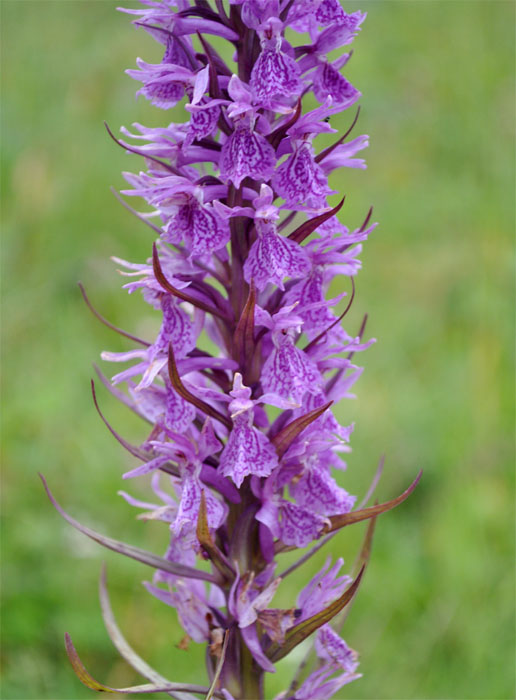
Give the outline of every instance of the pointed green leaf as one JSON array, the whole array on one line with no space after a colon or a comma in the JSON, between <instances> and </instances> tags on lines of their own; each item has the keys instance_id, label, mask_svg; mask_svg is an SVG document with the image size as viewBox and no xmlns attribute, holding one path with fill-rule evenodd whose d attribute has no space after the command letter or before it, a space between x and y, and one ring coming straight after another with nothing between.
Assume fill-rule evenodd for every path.
<instances>
[{"instance_id":1,"label":"pointed green leaf","mask_svg":"<svg viewBox=\"0 0 516 700\"><path fill-rule=\"evenodd\" d=\"M279 644L273 642L266 653L267 656L274 664L281 659L317 629L328 622L334 617L350 602L358 588L365 568L363 566L354 582L347 588L343 595L319 613L296 625L287 631L284 644L280 646Z\"/></svg>"},{"instance_id":2,"label":"pointed green leaf","mask_svg":"<svg viewBox=\"0 0 516 700\"><path fill-rule=\"evenodd\" d=\"M207 516L205 493L203 488L201 491L201 496L197 523L196 532L197 538L202 548L209 557L212 562L226 579L231 580L235 578L236 573L230 563L214 542L210 532Z\"/></svg>"},{"instance_id":3,"label":"pointed green leaf","mask_svg":"<svg viewBox=\"0 0 516 700\"><path fill-rule=\"evenodd\" d=\"M205 580L216 584L219 580L212 574L181 564L172 562L159 556L134 546L123 543L109 537L102 535L87 527L81 524L65 512L53 496L43 476L39 474L50 501L63 518L75 528L93 540L105 547L141 562L153 568L171 573L177 576Z\"/></svg>"},{"instance_id":4,"label":"pointed green leaf","mask_svg":"<svg viewBox=\"0 0 516 700\"><path fill-rule=\"evenodd\" d=\"M225 425L230 431L232 428L232 421L210 405L190 392L183 384L178 372L173 350L172 344L169 344L168 363L168 368L170 380L174 388L179 395L188 402L191 403L206 414L212 417Z\"/></svg>"},{"instance_id":5,"label":"pointed green leaf","mask_svg":"<svg viewBox=\"0 0 516 700\"><path fill-rule=\"evenodd\" d=\"M91 312L100 322L112 330L129 339L144 346L149 347L150 343L141 339L138 337L133 335L114 325L110 322L95 309L91 303L87 295L83 285L80 281L77 283L84 301Z\"/></svg>"},{"instance_id":6,"label":"pointed green leaf","mask_svg":"<svg viewBox=\"0 0 516 700\"><path fill-rule=\"evenodd\" d=\"M326 532L332 532L348 525L368 519L390 510L394 508L406 500L416 487L422 475L422 469L411 485L398 497L382 504L378 504L370 507L340 515L330 516L331 525L327 527Z\"/></svg>"},{"instance_id":7,"label":"pointed green leaf","mask_svg":"<svg viewBox=\"0 0 516 700\"><path fill-rule=\"evenodd\" d=\"M107 686L94 679L84 666L78 654L68 633L65 633L65 644L67 653L72 666L79 680L87 687L93 690L110 693L131 694L138 694L159 692L178 691L183 690L199 694L206 694L209 690L207 687L198 685L178 683L156 684L147 684L118 689ZM217 693L218 698L223 696L219 693Z\"/></svg>"},{"instance_id":8,"label":"pointed green leaf","mask_svg":"<svg viewBox=\"0 0 516 700\"><path fill-rule=\"evenodd\" d=\"M251 281L248 297L233 336L233 357L239 363L242 370L250 366L255 348L254 337L254 320L256 297L256 290L253 281Z\"/></svg>"},{"instance_id":9,"label":"pointed green leaf","mask_svg":"<svg viewBox=\"0 0 516 700\"><path fill-rule=\"evenodd\" d=\"M132 648L126 640L116 622L110 602L106 582L106 567L103 563L99 584L99 595L102 615L107 632L115 647L120 654L128 664L144 677L156 684L162 686L171 683L162 676L143 660ZM194 700L193 696L187 693L182 693L169 691L169 695L177 700Z\"/></svg>"},{"instance_id":10,"label":"pointed green leaf","mask_svg":"<svg viewBox=\"0 0 516 700\"><path fill-rule=\"evenodd\" d=\"M344 196L340 203L335 207L329 211L318 216L314 217L300 225L296 230L289 234L288 238L297 242L301 243L314 231L327 220L338 213L338 212L342 207L346 198Z\"/></svg>"},{"instance_id":11,"label":"pointed green leaf","mask_svg":"<svg viewBox=\"0 0 516 700\"><path fill-rule=\"evenodd\" d=\"M145 461L149 460L149 456L145 451L138 447L133 445L120 436L120 434L113 428L105 417L100 408L97 400L94 381L91 379L91 388L94 404L97 411L102 420L108 429L118 442L131 454L138 459Z\"/></svg>"},{"instance_id":12,"label":"pointed green leaf","mask_svg":"<svg viewBox=\"0 0 516 700\"><path fill-rule=\"evenodd\" d=\"M357 123L361 108L362 107L358 106L355 116L351 125L345 133L333 144L324 150L315 157L315 161L318 163L322 161L326 157L338 146L344 141L351 132L356 124Z\"/></svg>"},{"instance_id":13,"label":"pointed green leaf","mask_svg":"<svg viewBox=\"0 0 516 700\"><path fill-rule=\"evenodd\" d=\"M306 428L319 417L332 405L333 401L330 401L323 406L313 410L299 417L284 427L271 441L275 447L279 458L283 456L297 436Z\"/></svg>"},{"instance_id":14,"label":"pointed green leaf","mask_svg":"<svg viewBox=\"0 0 516 700\"><path fill-rule=\"evenodd\" d=\"M153 247L152 261L153 263L153 271L156 279L163 289L173 295L183 300L204 311L227 321L227 316L216 308L174 287L168 280L163 272L160 262L156 245L154 242Z\"/></svg>"},{"instance_id":15,"label":"pointed green leaf","mask_svg":"<svg viewBox=\"0 0 516 700\"><path fill-rule=\"evenodd\" d=\"M211 700L215 692L216 688L223 666L225 659L229 638L230 631L226 629L224 636L224 641L222 646L220 658L218 662L216 670L209 690L206 696L205 700Z\"/></svg>"}]
</instances>

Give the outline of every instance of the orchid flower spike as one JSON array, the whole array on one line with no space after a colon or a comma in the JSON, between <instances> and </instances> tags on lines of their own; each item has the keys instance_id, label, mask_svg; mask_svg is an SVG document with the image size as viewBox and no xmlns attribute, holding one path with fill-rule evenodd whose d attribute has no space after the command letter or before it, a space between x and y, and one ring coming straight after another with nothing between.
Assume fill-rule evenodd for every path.
<instances>
[{"instance_id":1,"label":"orchid flower spike","mask_svg":"<svg viewBox=\"0 0 516 700\"><path fill-rule=\"evenodd\" d=\"M281 693L281 700L327 700L358 676L358 656L341 637L336 622L356 594L371 547L372 525L368 528L358 572L339 574L345 562L330 560L284 609L271 607L279 586L340 529L398 506L414 490L417 480L399 497L375 506L356 508L356 499L333 476L345 469L353 425L341 426L333 412L338 401L353 396L349 390L363 372L353 357L374 341L365 339L365 322L348 333L346 314L353 302L362 246L374 229L368 213L363 224L351 230L338 219L343 200L335 207L328 178L336 168L365 168L365 161L355 156L369 145L367 135L348 137L357 119L342 137L335 130L333 116L348 111L361 94L344 76L351 52L335 56L334 51L350 45L360 33L365 13L347 13L337 0L230 0L229 5L188 0L140 0L140 7L123 10L163 48L159 64L136 59L137 68L126 72L143 86L136 92L159 108L160 126L123 128L124 141L111 137L129 153L144 156L143 172L123 174L129 186L121 195L144 202L142 213L121 200L157 238L141 264L115 258L128 294L140 293L150 312L139 337L110 324L86 301L97 317L135 346L102 353L102 360L124 366L110 380L98 369L100 379L109 392L138 415L149 428L139 445L120 436L104 417L93 386L94 403L108 428L138 462L122 475L132 490L120 492L126 504L137 509L139 519L164 522L169 542L163 557L99 534L77 522L59 506L46 486L50 499L67 522L105 546L152 567L156 574L144 584L148 592L175 611L188 640L206 646L207 682L198 684L165 679L132 651L114 622L103 577L101 585L102 606L108 629L122 655L150 684L117 690L97 682L86 672L69 637L66 650L80 679L92 689L125 693L166 693L180 700L191 700L196 695L232 700L264 699L266 674L276 672L276 664L312 634L317 661ZM312 546L287 568L279 567L283 553ZM183 119L171 124L170 108ZM140 485L148 480L146 495L137 494ZM335 139L323 148L320 135ZM223 40L230 50L218 53Z\"/></svg>"}]
</instances>

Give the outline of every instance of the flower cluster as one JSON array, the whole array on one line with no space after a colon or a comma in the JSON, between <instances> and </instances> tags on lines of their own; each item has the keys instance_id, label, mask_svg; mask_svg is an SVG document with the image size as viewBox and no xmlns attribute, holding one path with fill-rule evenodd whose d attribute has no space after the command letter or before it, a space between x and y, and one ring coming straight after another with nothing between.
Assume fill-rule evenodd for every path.
<instances>
[{"instance_id":1,"label":"flower cluster","mask_svg":"<svg viewBox=\"0 0 516 700\"><path fill-rule=\"evenodd\" d=\"M186 121L154 129L135 123L117 143L145 158L146 171L123 174L129 186L121 194L145 200L151 211L132 211L158 235L148 260L142 264L116 259L129 293L140 292L162 324L153 342L131 337L138 347L121 353L103 352L103 360L126 365L110 381L99 373L108 389L152 426L145 443L135 446L118 437L140 463L122 476L129 481L149 474L155 498L146 503L121 490L124 500L142 511L137 517L165 521L170 529L170 544L163 558L95 534L63 513L70 522L106 545L157 569L146 590L174 609L189 639L209 645L207 668L211 689L168 682L119 643L120 652L153 684L139 687L185 699L192 692L245 700L262 697L264 672L275 672L275 664L314 631L317 662L309 676L295 681L281 697L298 700L328 698L357 676L357 658L329 623L351 600L361 578L338 575L344 561L328 564L300 594L292 609L272 608L271 603L280 582L321 546L317 544L282 576L276 571L280 553L305 547L351 523L371 518L399 503L411 492L380 506L354 509L356 500L334 479L333 470L342 470L353 426L342 427L333 414L331 405L348 396L362 371L353 358L374 341L363 341L364 325L352 336L340 324L352 302L362 243L374 228L369 215L360 227L351 231L336 218L342 203L332 208L329 175L338 168L366 168L358 154L369 144L367 135L349 138L350 130L321 151L317 136L334 133L331 117L352 107L361 95L341 72L352 54L328 57L355 40L366 14L345 12L337 0L232 0L228 7L218 0L141 0L141 9L124 10L165 49L160 64L140 60L128 74L142 85L138 92L163 111L184 102ZM106 689L88 676L68 638L69 655L82 680L96 689ZM347 291L327 300L329 284L339 274ZM103 609L110 621L110 610L104 589ZM195 566L199 559L210 562L210 569ZM228 52L220 49L220 39L228 41Z\"/></svg>"}]
</instances>

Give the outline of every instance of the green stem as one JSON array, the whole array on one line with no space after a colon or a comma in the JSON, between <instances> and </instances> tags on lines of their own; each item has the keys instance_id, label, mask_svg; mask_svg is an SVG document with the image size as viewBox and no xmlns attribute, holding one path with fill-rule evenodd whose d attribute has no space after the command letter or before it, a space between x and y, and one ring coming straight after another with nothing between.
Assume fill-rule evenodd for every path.
<instances>
[{"instance_id":1,"label":"green stem","mask_svg":"<svg viewBox=\"0 0 516 700\"><path fill-rule=\"evenodd\" d=\"M239 700L263 700L263 670L258 667L244 641L240 636L241 660L241 683L242 693Z\"/></svg>"},{"instance_id":2,"label":"green stem","mask_svg":"<svg viewBox=\"0 0 516 700\"><path fill-rule=\"evenodd\" d=\"M243 266L248 253L247 219L243 217L232 217L230 221L231 241L231 302L237 324L240 318L250 289L243 278ZM235 683L237 679L233 676L233 685L240 685L236 694L232 691L236 700L263 700L263 670L257 664L247 646L239 630L235 628L236 636L228 648L228 654L233 651L236 663L234 671L239 674L239 682ZM257 46L256 32L246 27L242 22L238 5L231 5L230 18L235 31L239 32L241 39L236 43L237 54L238 74L241 79L248 83L253 62L252 58ZM259 546L256 538L250 534L245 540L246 551L238 552L236 547L236 558L240 565L240 575L246 574L260 557L256 556ZM231 507L228 522L229 537L234 537L234 529L239 521L239 517L244 513L248 501L242 489L242 503ZM231 207L242 206L242 189L231 184L228 188L227 204Z\"/></svg>"}]
</instances>

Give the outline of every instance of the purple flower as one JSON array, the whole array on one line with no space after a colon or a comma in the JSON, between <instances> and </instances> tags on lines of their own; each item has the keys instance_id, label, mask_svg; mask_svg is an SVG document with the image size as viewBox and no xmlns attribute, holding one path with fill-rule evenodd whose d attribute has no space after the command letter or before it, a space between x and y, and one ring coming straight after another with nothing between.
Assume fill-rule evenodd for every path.
<instances>
[{"instance_id":1,"label":"purple flower","mask_svg":"<svg viewBox=\"0 0 516 700\"><path fill-rule=\"evenodd\" d=\"M270 329L273 346L269 355L263 364L262 377L262 386L265 391L275 393L284 398L300 402L306 393L316 393L322 384L322 378L317 367L308 356L308 355L296 346L296 340L303 322L299 316L292 313L294 307L284 307L284 309L273 317L270 322Z\"/></svg>"},{"instance_id":2,"label":"purple flower","mask_svg":"<svg viewBox=\"0 0 516 700\"><path fill-rule=\"evenodd\" d=\"M219 217L209 204L203 204L202 199L203 194L201 188L195 188L194 192L190 195L184 190L177 196L176 201L181 197L182 203L177 205L177 212L171 216L167 224L163 238L168 243L179 243L184 242L187 249L191 255L204 255L220 249L225 246L229 239L230 232L227 223Z\"/></svg>"},{"instance_id":3,"label":"purple flower","mask_svg":"<svg viewBox=\"0 0 516 700\"><path fill-rule=\"evenodd\" d=\"M232 399L229 403L229 409L233 423L233 429L230 434L226 445L220 457L220 471L225 476L230 476L236 485L240 487L245 477L251 475L262 477L267 476L278 466L278 458L275 448L263 432L253 425L255 418L255 405L265 403L281 408L291 408L292 404L274 393L264 394L257 400L251 400L251 389L243 385L241 374L235 373L233 388L229 393Z\"/></svg>"},{"instance_id":4,"label":"purple flower","mask_svg":"<svg viewBox=\"0 0 516 700\"><path fill-rule=\"evenodd\" d=\"M351 510L355 502L356 498L348 494L345 490L338 486L335 480L330 476L327 466L323 463L318 455L311 455L304 463L304 470L300 478L293 483L290 488L290 493L298 504L311 512L326 516L346 513Z\"/></svg>"},{"instance_id":5,"label":"purple flower","mask_svg":"<svg viewBox=\"0 0 516 700\"><path fill-rule=\"evenodd\" d=\"M332 193L327 183L327 179L322 169L316 162L314 158L314 150L309 140L301 140L295 144L293 153L279 167L275 174L273 181L275 189L285 200L288 207L300 204L306 204L317 207L321 206L325 200L326 196Z\"/></svg>"},{"instance_id":6,"label":"purple flower","mask_svg":"<svg viewBox=\"0 0 516 700\"><path fill-rule=\"evenodd\" d=\"M230 394L234 399L229 403L229 408L233 422L233 429L230 434L228 441L220 457L220 463L221 473L225 476L230 476L236 485L240 487L245 477L251 474L258 476L268 476L278 464L277 452L266 436L257 428L253 426L255 402L250 399L251 390L243 385L241 375L236 373L233 388Z\"/></svg>"},{"instance_id":7,"label":"purple flower","mask_svg":"<svg viewBox=\"0 0 516 700\"><path fill-rule=\"evenodd\" d=\"M211 102L203 96L197 104L190 104L185 106L191 115L184 143L185 146L189 146L195 141L199 141L210 136L216 131L220 117L220 106Z\"/></svg>"},{"instance_id":8,"label":"purple flower","mask_svg":"<svg viewBox=\"0 0 516 700\"><path fill-rule=\"evenodd\" d=\"M330 568L330 558L328 558L323 568L309 583L300 593L297 599L297 607L301 611L298 621L301 622L319 613L325 608L341 596L352 580L349 576L345 575L338 577L337 575L344 564L344 560L340 558L335 562L334 566Z\"/></svg>"},{"instance_id":9,"label":"purple flower","mask_svg":"<svg viewBox=\"0 0 516 700\"><path fill-rule=\"evenodd\" d=\"M176 580L173 585L172 590L166 590L144 581L145 589L159 600L176 609L181 624L188 636L198 643L208 642L210 638L210 626L208 621L211 614L210 608L204 590L205 586L200 582L185 582L181 580Z\"/></svg>"},{"instance_id":10,"label":"purple flower","mask_svg":"<svg viewBox=\"0 0 516 700\"><path fill-rule=\"evenodd\" d=\"M317 52L321 54L326 54L335 49L351 43L359 30L361 25L367 15L358 11L349 15L343 12L334 24L330 18L327 22L331 25L319 35L315 44Z\"/></svg>"},{"instance_id":11,"label":"purple flower","mask_svg":"<svg viewBox=\"0 0 516 700\"><path fill-rule=\"evenodd\" d=\"M193 78L191 71L181 66L166 63L158 64L149 64L141 59L137 59L138 70L129 70L125 72L131 77L144 83L144 87L139 90L137 94L142 94L155 105L163 109L167 109L176 105L184 97L186 87L192 84Z\"/></svg>"},{"instance_id":12,"label":"purple flower","mask_svg":"<svg viewBox=\"0 0 516 700\"><path fill-rule=\"evenodd\" d=\"M140 359L139 363L124 371L113 376L113 382L116 384L141 374L142 378L137 389L145 388L151 385L154 380L167 363L167 350L170 343L176 343L179 356L184 357L192 348L195 344L194 327L187 313L180 308L176 301L167 296L163 295L160 303L163 314L163 320L159 334L155 342L146 350L136 350L124 353L102 352L102 359L109 361L122 362L133 359Z\"/></svg>"},{"instance_id":13,"label":"purple flower","mask_svg":"<svg viewBox=\"0 0 516 700\"><path fill-rule=\"evenodd\" d=\"M347 81L334 65L326 62L322 62L314 73L313 82L313 88L314 94L319 101L324 102L329 95L332 99L333 104L339 104L343 109L350 107L362 95L352 84Z\"/></svg>"},{"instance_id":14,"label":"purple flower","mask_svg":"<svg viewBox=\"0 0 516 700\"><path fill-rule=\"evenodd\" d=\"M254 129L254 125L249 118L242 118L236 123L234 132L229 136L222 149L220 156L220 174L223 180L232 182L238 188L245 177L252 177L258 180L268 180L272 174L276 161L274 150L264 137Z\"/></svg>"},{"instance_id":15,"label":"purple flower","mask_svg":"<svg viewBox=\"0 0 516 700\"><path fill-rule=\"evenodd\" d=\"M257 238L250 251L244 267L244 277L249 284L253 280L259 290L263 290L268 283L276 284L280 289L284 289L283 281L286 277L301 278L308 272L310 265L305 252L296 242L278 234L276 228L273 223L259 220L255 220Z\"/></svg>"},{"instance_id":16,"label":"purple flower","mask_svg":"<svg viewBox=\"0 0 516 700\"><path fill-rule=\"evenodd\" d=\"M252 201L256 209L254 216L255 226L257 237L250 250L243 268L245 280L249 283L253 281L258 289L263 290L269 282L277 285L280 289L284 289L283 281L284 277L298 278L303 277L310 269L309 260L303 248L296 242L278 234L274 221L278 218L277 209L272 205L273 195L271 188L266 185L262 185L260 196Z\"/></svg>"},{"instance_id":17,"label":"purple flower","mask_svg":"<svg viewBox=\"0 0 516 700\"><path fill-rule=\"evenodd\" d=\"M348 683L362 677L354 672L358 665L356 652L350 649L342 639L333 631L329 625L324 625L317 631L315 646L317 655L323 665L315 671L311 673L294 695L294 700L311 700L316 697L320 700L329 700L341 688ZM336 672L341 675L335 676Z\"/></svg>"},{"instance_id":18,"label":"purple flower","mask_svg":"<svg viewBox=\"0 0 516 700\"><path fill-rule=\"evenodd\" d=\"M277 489L278 475L272 474L265 482L261 494L261 507L255 518L266 527L274 537L278 538L286 545L302 548L319 538L324 528L329 522L326 518L287 500L281 494L281 489Z\"/></svg>"},{"instance_id":19,"label":"purple flower","mask_svg":"<svg viewBox=\"0 0 516 700\"><path fill-rule=\"evenodd\" d=\"M294 59L282 50L283 41L281 35L283 24L278 18L272 17L258 29L262 51L252 69L250 84L256 102L265 107L269 107L274 97L283 96L288 97L299 94L303 88L300 78L300 70Z\"/></svg>"},{"instance_id":20,"label":"purple flower","mask_svg":"<svg viewBox=\"0 0 516 700\"><path fill-rule=\"evenodd\" d=\"M366 14L358 11L351 14L347 14L340 5L339 0L322 0L318 7L315 16L318 23L325 26L334 24L340 27L344 27L350 33L356 33L360 27L360 24L364 21Z\"/></svg>"},{"instance_id":21,"label":"purple flower","mask_svg":"<svg viewBox=\"0 0 516 700\"><path fill-rule=\"evenodd\" d=\"M143 199L147 211L130 210L157 238L145 263L130 263L117 258L129 294L139 291L151 309L149 323L135 324L137 336L96 315L131 344L119 352L102 352L105 361L131 364L109 380L98 370L104 386L150 425L141 444L133 445L110 426L93 394L99 413L117 439L138 461L121 476L136 488L149 479L151 496L120 492L127 504L141 510L138 519L164 522L170 534L164 557L93 532L67 515L49 494L61 514L75 527L102 544L156 569L153 578L143 584L152 595L175 610L187 637L205 646L210 686L169 683L134 654L116 631L115 643L128 662L151 681L145 692L166 692L183 700L198 695L238 700L263 697L263 675L316 629L315 649L319 662L302 683L281 696L284 700L327 699L357 676L357 656L327 623L350 602L361 579L339 574L344 561L328 562L286 609L270 607L281 581L321 547L320 537L395 506L411 492L374 508L353 510L356 500L333 476L335 468L343 475L353 425L340 426L331 404L352 396L350 390L362 372L352 357L375 341L363 339L365 324L349 333L342 325L354 296L362 245L375 226L368 220L352 232L340 222L329 200L328 176L337 168L366 168L358 153L368 146L368 136L340 137L328 120L354 104L361 94L340 72L352 55L327 56L355 39L366 14L345 12L337 0L230 0L230 5L182 0L142 0L140 9L123 10L162 46L163 60L154 64L137 58L137 69L126 72L143 85L138 92L164 111L184 101L183 121L149 128L137 123L121 132L129 141L114 139L129 153L144 157L144 171L123 174L129 186L121 194ZM283 552L314 545L310 550L278 576L274 574ZM103 686L89 679L67 640L70 657L83 682L97 690ZM115 629L103 587L103 608L111 634ZM350 278L328 298L329 289L339 276ZM320 104L308 112L309 92ZM230 50L219 50L220 39L231 43ZM321 147L320 135L335 139ZM143 692L140 685L120 692Z\"/></svg>"}]
</instances>

